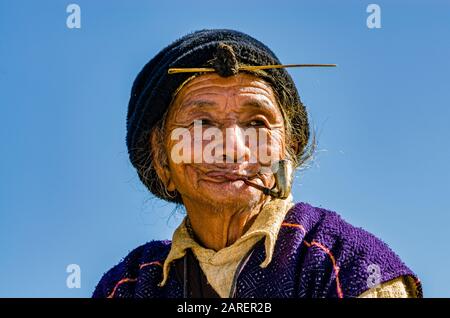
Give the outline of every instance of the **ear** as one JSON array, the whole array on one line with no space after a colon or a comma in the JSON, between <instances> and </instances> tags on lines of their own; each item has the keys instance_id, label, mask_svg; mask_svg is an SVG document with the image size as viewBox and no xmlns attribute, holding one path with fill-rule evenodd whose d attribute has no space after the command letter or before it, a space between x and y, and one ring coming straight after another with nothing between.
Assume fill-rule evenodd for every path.
<instances>
[{"instance_id":1,"label":"ear","mask_svg":"<svg viewBox=\"0 0 450 318\"><path fill-rule=\"evenodd\" d=\"M170 167L166 164L163 163L167 160L163 160L161 153L165 149L160 149L153 152L154 156L152 159L152 163L155 170L158 176L165 186L168 191L172 192L176 190L176 187L172 180L170 171ZM161 142L157 132L152 131L150 138L150 145L151 149L156 149L160 148L164 146Z\"/></svg>"},{"instance_id":2,"label":"ear","mask_svg":"<svg viewBox=\"0 0 450 318\"><path fill-rule=\"evenodd\" d=\"M296 142L291 145L293 146L291 146L295 154L298 154L301 148L301 144L300 142Z\"/></svg>"}]
</instances>

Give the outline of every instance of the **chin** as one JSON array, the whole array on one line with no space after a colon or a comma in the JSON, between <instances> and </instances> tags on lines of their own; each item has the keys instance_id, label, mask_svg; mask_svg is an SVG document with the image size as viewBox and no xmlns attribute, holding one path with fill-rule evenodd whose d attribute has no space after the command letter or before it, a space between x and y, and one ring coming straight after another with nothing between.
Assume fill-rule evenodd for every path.
<instances>
[{"instance_id":1,"label":"chin","mask_svg":"<svg viewBox=\"0 0 450 318\"><path fill-rule=\"evenodd\" d=\"M262 194L261 192L257 190L252 188L240 189L232 189L234 190L226 189L218 190L210 188L208 189L202 189L197 193L202 193L201 200L206 201L211 204L220 206L249 207L256 204L261 200Z\"/></svg>"}]
</instances>

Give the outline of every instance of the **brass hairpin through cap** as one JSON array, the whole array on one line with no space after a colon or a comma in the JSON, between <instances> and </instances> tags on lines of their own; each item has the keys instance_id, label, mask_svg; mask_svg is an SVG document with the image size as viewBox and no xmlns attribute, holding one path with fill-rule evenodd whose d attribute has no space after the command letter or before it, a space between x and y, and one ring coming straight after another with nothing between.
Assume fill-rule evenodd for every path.
<instances>
[{"instance_id":1,"label":"brass hairpin through cap","mask_svg":"<svg viewBox=\"0 0 450 318\"><path fill-rule=\"evenodd\" d=\"M238 71L245 70L249 71L254 70L260 70L278 68L301 67L336 67L336 64L288 64L280 65L268 65L246 66L240 66ZM213 68L207 68L202 67L202 68L168 68L168 74L184 73L201 72L213 72L217 71Z\"/></svg>"}]
</instances>

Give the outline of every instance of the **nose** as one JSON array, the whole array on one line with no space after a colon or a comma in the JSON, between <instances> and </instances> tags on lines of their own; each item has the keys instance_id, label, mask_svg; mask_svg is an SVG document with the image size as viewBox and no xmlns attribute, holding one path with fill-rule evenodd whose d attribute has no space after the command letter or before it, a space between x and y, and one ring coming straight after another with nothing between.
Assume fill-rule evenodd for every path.
<instances>
[{"instance_id":1,"label":"nose","mask_svg":"<svg viewBox=\"0 0 450 318\"><path fill-rule=\"evenodd\" d=\"M240 163L248 161L250 156L250 150L246 142L247 137L242 128L237 125L233 125L225 128L225 140L223 158L226 163Z\"/></svg>"}]
</instances>

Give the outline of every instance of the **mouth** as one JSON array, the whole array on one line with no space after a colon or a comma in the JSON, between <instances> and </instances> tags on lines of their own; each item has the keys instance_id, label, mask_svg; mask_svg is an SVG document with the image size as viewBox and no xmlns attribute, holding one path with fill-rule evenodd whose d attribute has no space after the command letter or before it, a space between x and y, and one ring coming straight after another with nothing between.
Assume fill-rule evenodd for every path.
<instances>
[{"instance_id":1,"label":"mouth","mask_svg":"<svg viewBox=\"0 0 450 318\"><path fill-rule=\"evenodd\" d=\"M216 167L216 169L208 169L205 167L201 167L204 169L199 169L199 167L195 167L201 174L204 181L215 183L225 183L238 185L239 184L244 184L247 186L252 187L262 192L267 195L272 195L273 190L265 186L260 174L256 172L244 169L240 166L234 166L230 167L229 166L225 167Z\"/></svg>"},{"instance_id":2,"label":"mouth","mask_svg":"<svg viewBox=\"0 0 450 318\"><path fill-rule=\"evenodd\" d=\"M233 181L242 180L244 181L249 179L248 175L236 173L231 171L212 171L210 172L204 173L207 177L215 179L219 181Z\"/></svg>"},{"instance_id":3,"label":"mouth","mask_svg":"<svg viewBox=\"0 0 450 318\"><path fill-rule=\"evenodd\" d=\"M241 170L233 168L229 169L210 170L204 169L202 172L205 181L208 181L218 183L227 183L230 185L238 182L254 188L262 192L266 195L269 195L275 198L279 198L283 199L287 198L291 190L292 178L292 163L287 159L279 160L279 169L274 173L275 183L272 188L266 187L262 178L263 174L257 173L250 173L246 170ZM257 177L263 184L254 181Z\"/></svg>"},{"instance_id":4,"label":"mouth","mask_svg":"<svg viewBox=\"0 0 450 318\"><path fill-rule=\"evenodd\" d=\"M214 171L206 173L206 176L212 178L217 182L229 182L242 181L247 185L255 188L261 191L266 194L270 194L270 189L251 180L256 178L258 176L254 175L252 176L241 174L221 171Z\"/></svg>"}]
</instances>

